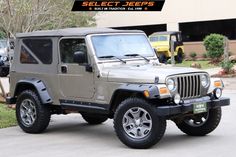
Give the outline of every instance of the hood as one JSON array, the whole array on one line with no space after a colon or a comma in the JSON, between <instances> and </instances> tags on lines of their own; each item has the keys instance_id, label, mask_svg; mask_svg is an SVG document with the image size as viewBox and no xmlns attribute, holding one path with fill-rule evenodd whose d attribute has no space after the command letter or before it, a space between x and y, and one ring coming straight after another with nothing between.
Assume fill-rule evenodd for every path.
<instances>
[{"instance_id":1,"label":"hood","mask_svg":"<svg viewBox=\"0 0 236 157\"><path fill-rule=\"evenodd\" d=\"M115 65L110 67L106 67L102 68L103 75L107 76L107 80L111 82L117 82L136 83L154 83L156 77L159 77L159 83L165 83L165 80L167 76L183 74L190 73L203 72L205 72L200 70L191 68L175 67L170 66L162 64L158 65L148 64L144 65Z\"/></svg>"},{"instance_id":2,"label":"hood","mask_svg":"<svg viewBox=\"0 0 236 157\"><path fill-rule=\"evenodd\" d=\"M157 47L169 47L169 42L167 41L160 41L156 42L151 42L151 46L156 48Z\"/></svg>"}]
</instances>

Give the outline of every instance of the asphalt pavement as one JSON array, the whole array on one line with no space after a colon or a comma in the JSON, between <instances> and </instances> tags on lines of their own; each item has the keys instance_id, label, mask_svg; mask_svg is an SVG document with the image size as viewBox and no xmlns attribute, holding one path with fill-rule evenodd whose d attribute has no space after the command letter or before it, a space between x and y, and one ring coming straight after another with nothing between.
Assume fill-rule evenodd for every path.
<instances>
[{"instance_id":1,"label":"asphalt pavement","mask_svg":"<svg viewBox=\"0 0 236 157\"><path fill-rule=\"evenodd\" d=\"M186 135L179 131L173 122L169 121L165 135L161 141L158 144L151 148L146 150L137 150L128 148L119 141L115 134L113 127L112 120L109 120L101 125L91 126L85 123L79 114L59 115L52 116L52 119L48 128L43 134L28 134L23 132L18 126L4 129L0 129L0 157L47 157L51 156L56 157L102 157L124 157L128 156L137 157L141 156L150 157L152 156L167 157L185 156L190 157L221 157L225 156L230 157L235 157L236 151L235 147L236 143L236 124L234 121L236 118L236 96L236 90L224 90L224 96L231 98L231 106L225 107L223 109L223 114L221 122L217 129L209 135L202 137L191 137Z\"/></svg>"}]
</instances>

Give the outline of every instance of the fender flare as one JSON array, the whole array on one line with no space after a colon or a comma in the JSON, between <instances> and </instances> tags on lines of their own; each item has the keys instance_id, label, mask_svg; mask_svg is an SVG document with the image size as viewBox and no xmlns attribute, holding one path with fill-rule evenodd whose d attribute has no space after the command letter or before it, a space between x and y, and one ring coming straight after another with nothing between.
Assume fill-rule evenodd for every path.
<instances>
[{"instance_id":1,"label":"fender flare","mask_svg":"<svg viewBox=\"0 0 236 157\"><path fill-rule=\"evenodd\" d=\"M42 80L37 79L34 78L30 79L24 79L20 80L17 82L14 94L14 96L15 98L18 93L20 86L29 85L33 87L34 87L34 88L39 96L42 104L49 104L53 102L51 97L48 92L46 87Z\"/></svg>"},{"instance_id":2,"label":"fender flare","mask_svg":"<svg viewBox=\"0 0 236 157\"><path fill-rule=\"evenodd\" d=\"M142 95L144 91L148 91L150 95L151 96L147 99L154 99L159 98L159 92L158 87L154 84L123 84L114 91L110 102L112 102L118 92L124 91L127 92L131 92L142 93Z\"/></svg>"},{"instance_id":3,"label":"fender flare","mask_svg":"<svg viewBox=\"0 0 236 157\"><path fill-rule=\"evenodd\" d=\"M147 98L145 99L158 99L160 94L159 95L159 91L158 88L156 84L123 84L114 91L110 100L110 105L109 110L111 114L112 112L112 110L119 104L116 104L117 96L121 92L122 92L139 93L143 95L144 95L144 91L146 90L148 91L150 96Z\"/></svg>"}]
</instances>

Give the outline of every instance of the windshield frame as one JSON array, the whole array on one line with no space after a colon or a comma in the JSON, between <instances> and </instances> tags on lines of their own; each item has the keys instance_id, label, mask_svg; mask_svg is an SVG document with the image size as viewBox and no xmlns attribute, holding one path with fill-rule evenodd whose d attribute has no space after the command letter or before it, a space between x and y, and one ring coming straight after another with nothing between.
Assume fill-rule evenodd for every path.
<instances>
[{"instance_id":1,"label":"windshield frame","mask_svg":"<svg viewBox=\"0 0 236 157\"><path fill-rule=\"evenodd\" d=\"M121 62L115 58L101 58L97 57L96 51L92 40L92 37L97 36L107 36L124 35L143 35L146 39L151 50L152 50L153 54L152 56L144 56L150 59L155 59L157 58L155 53L151 45L149 40L148 39L148 38L145 33L106 33L102 34L94 34L88 35L88 42L90 43L92 51L94 56L98 62ZM146 60L143 58L138 56L136 57L122 57L122 59L126 61L127 59L127 61L132 60Z\"/></svg>"}]
</instances>

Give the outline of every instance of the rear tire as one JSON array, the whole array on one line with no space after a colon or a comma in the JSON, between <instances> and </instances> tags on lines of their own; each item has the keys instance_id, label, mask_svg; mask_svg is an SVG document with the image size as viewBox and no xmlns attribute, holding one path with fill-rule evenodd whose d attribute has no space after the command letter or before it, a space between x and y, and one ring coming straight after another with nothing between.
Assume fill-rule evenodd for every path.
<instances>
[{"instance_id":1,"label":"rear tire","mask_svg":"<svg viewBox=\"0 0 236 157\"><path fill-rule=\"evenodd\" d=\"M8 76L9 72L9 69L0 67L0 77L4 77Z\"/></svg>"},{"instance_id":2,"label":"rear tire","mask_svg":"<svg viewBox=\"0 0 236 157\"><path fill-rule=\"evenodd\" d=\"M183 50L181 49L179 49L177 53L176 59L177 63L182 63L183 61Z\"/></svg>"},{"instance_id":3,"label":"rear tire","mask_svg":"<svg viewBox=\"0 0 236 157\"><path fill-rule=\"evenodd\" d=\"M28 133L40 133L44 131L47 127L49 124L51 115L49 107L45 104L41 104L40 100L38 96L34 91L30 90L26 90L22 92L21 92L18 97L17 99L16 106L16 116L18 123L22 130Z\"/></svg>"},{"instance_id":4,"label":"rear tire","mask_svg":"<svg viewBox=\"0 0 236 157\"><path fill-rule=\"evenodd\" d=\"M167 63L167 58L164 54L160 54L159 57L159 62L162 63Z\"/></svg>"},{"instance_id":5,"label":"rear tire","mask_svg":"<svg viewBox=\"0 0 236 157\"><path fill-rule=\"evenodd\" d=\"M85 121L92 125L100 124L104 122L108 119L108 117L104 115L95 114L87 113L81 113L82 116Z\"/></svg>"},{"instance_id":6,"label":"rear tire","mask_svg":"<svg viewBox=\"0 0 236 157\"><path fill-rule=\"evenodd\" d=\"M191 117L186 117L180 121L175 123L180 130L188 135L195 136L203 136L210 133L215 130L220 122L221 118L221 108L216 108L214 109L210 109L209 112L196 115L195 115ZM202 120L205 119L205 121Z\"/></svg>"},{"instance_id":7,"label":"rear tire","mask_svg":"<svg viewBox=\"0 0 236 157\"><path fill-rule=\"evenodd\" d=\"M143 99L135 98L128 98L121 103L117 109L115 113L114 120L114 128L117 135L120 140L126 145L131 148L144 149L148 148L154 145L159 141L160 141L164 134L166 129L166 121L163 117L159 117L156 113L156 108L144 100Z\"/></svg>"}]
</instances>

